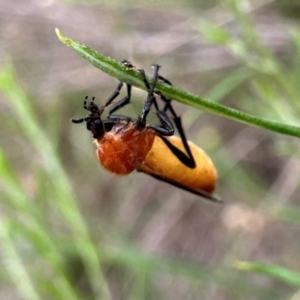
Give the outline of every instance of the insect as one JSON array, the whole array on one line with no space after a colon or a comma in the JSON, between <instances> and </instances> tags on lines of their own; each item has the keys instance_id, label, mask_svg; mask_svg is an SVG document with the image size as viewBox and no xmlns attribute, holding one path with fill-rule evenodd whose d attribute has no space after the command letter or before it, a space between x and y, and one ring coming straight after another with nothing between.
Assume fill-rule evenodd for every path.
<instances>
[{"instance_id":1,"label":"insect","mask_svg":"<svg viewBox=\"0 0 300 300\"><path fill-rule=\"evenodd\" d=\"M102 107L95 104L95 97L88 103L86 96L83 107L89 112L87 117L79 119L70 119L75 124L86 122L87 130L91 131L97 148L96 154L100 163L106 170L119 175L126 175L135 170L145 173L155 178L205 198L212 201L221 201L218 197L212 195L217 179L217 172L209 156L200 148L191 142L187 140L181 122L171 104L171 100L166 98L162 93L154 90L157 81L160 80L171 85L169 81L158 74L159 66L154 64L154 75L151 84L147 80L144 70L138 70L148 91L147 98L144 102L140 116L136 119L121 115L112 114L131 101L131 86L127 84L127 92L126 96L112 105L113 101L118 97L123 86L122 81L118 84L117 88ZM160 125L147 124L147 117L153 105L155 109ZM181 137L174 136L174 126L167 114L169 112L172 116L174 123ZM106 120L100 119L104 111L111 104ZM163 101L165 108L159 109L156 96ZM124 65L130 68L134 68L132 64L127 61L123 61Z\"/></svg>"}]
</instances>

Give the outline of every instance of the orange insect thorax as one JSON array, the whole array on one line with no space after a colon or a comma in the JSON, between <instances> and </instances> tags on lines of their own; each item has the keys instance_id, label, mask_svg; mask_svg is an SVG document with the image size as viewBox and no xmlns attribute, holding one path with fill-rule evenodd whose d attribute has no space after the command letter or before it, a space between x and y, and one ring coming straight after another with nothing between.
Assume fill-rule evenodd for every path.
<instances>
[{"instance_id":1,"label":"orange insect thorax","mask_svg":"<svg viewBox=\"0 0 300 300\"><path fill-rule=\"evenodd\" d=\"M97 147L96 154L101 165L110 172L120 175L126 175L130 173L141 165L151 148L153 144L155 136L155 132L151 129L147 128L138 131L135 124L131 122L121 122L116 125L100 139L95 140Z\"/></svg>"}]
</instances>

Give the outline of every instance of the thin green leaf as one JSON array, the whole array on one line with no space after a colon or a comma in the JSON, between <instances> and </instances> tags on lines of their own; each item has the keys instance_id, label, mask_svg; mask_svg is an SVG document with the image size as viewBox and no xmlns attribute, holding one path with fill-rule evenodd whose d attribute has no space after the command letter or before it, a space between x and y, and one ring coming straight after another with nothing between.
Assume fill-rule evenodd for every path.
<instances>
[{"instance_id":1,"label":"thin green leaf","mask_svg":"<svg viewBox=\"0 0 300 300\"><path fill-rule=\"evenodd\" d=\"M235 292L237 296L236 300L241 298L239 296L244 294L247 289L254 297L260 295L269 295L270 292L268 288L255 286L248 282L246 284L243 277L237 277L228 273L228 270L220 269L211 270L206 266L199 262L189 260L174 258L169 258L153 254L146 254L130 246L122 244L122 247L110 246L103 247L101 255L104 257L106 262L113 265L124 266L137 271L138 272L143 272L155 278L163 274L168 274L175 277L180 277L187 280L197 282L197 284L202 284L206 286L210 284L216 284L220 287L225 287ZM271 299L283 299L279 290L271 293L275 297Z\"/></svg>"},{"instance_id":2,"label":"thin green leaf","mask_svg":"<svg viewBox=\"0 0 300 300\"><path fill-rule=\"evenodd\" d=\"M76 243L77 249L81 256L86 268L88 277L94 292L95 299L110 299L110 291L101 267L100 259L97 254L97 248L93 243L87 226L76 204L74 191L62 166L50 139L46 138L47 134L43 131L43 127L39 123L30 101L21 87L16 82L14 71L11 65L4 66L0 73L0 90L9 100L12 110L14 116L27 138L31 141L42 161L49 178L48 180L53 186L53 198L56 199L55 203L66 221L71 224L70 228L74 238L76 238ZM4 160L1 156L0 151L0 168L8 168L4 164ZM25 202L19 193L18 204L22 205ZM13 180L7 175L7 182L12 184Z\"/></svg>"},{"instance_id":3,"label":"thin green leaf","mask_svg":"<svg viewBox=\"0 0 300 300\"><path fill-rule=\"evenodd\" d=\"M242 112L202 98L193 94L178 88L160 82L156 84L156 89L164 93L168 97L176 100L185 104L190 105L208 112L216 114L249 125L263 128L290 136L300 137L300 127L286 124L257 117L253 115ZM144 89L146 89L139 73L134 70L128 70L124 65L109 57L103 55L91 49L84 45L69 38L63 36L57 28L56 33L61 42L62 42L74 50L80 55L102 71L128 84ZM150 82L152 80L148 78Z\"/></svg>"},{"instance_id":4,"label":"thin green leaf","mask_svg":"<svg viewBox=\"0 0 300 300\"><path fill-rule=\"evenodd\" d=\"M14 243L11 238L9 232L9 221L2 218L0 220L0 230L1 252L3 257L3 261L6 268L12 280L18 288L20 293L24 299L37 300L41 299L31 278L27 271L25 266L17 252L15 248Z\"/></svg>"},{"instance_id":5,"label":"thin green leaf","mask_svg":"<svg viewBox=\"0 0 300 300\"><path fill-rule=\"evenodd\" d=\"M298 288L300 288L300 273L296 272L290 270L276 265L260 263L254 263L242 261L241 261L236 264L236 266L238 269L247 271L254 272L266 275L269 277L285 282L289 284Z\"/></svg>"}]
</instances>

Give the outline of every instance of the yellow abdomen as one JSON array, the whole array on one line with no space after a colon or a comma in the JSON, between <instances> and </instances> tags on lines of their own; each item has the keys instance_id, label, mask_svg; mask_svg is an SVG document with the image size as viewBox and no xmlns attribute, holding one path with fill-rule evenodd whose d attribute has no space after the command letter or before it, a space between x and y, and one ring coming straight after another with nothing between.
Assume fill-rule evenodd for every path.
<instances>
[{"instance_id":1,"label":"yellow abdomen","mask_svg":"<svg viewBox=\"0 0 300 300\"><path fill-rule=\"evenodd\" d=\"M217 177L217 172L215 167L209 156L205 152L190 141L188 142L196 164L196 168L190 168L184 165L171 151L166 145L160 137L156 136L153 144L144 161L141 165L140 168L143 172L153 174L159 175L159 176L181 184L192 189L201 189L211 194L215 188ZM184 147L180 138L175 136L172 136L167 138L171 143L185 153Z\"/></svg>"}]
</instances>

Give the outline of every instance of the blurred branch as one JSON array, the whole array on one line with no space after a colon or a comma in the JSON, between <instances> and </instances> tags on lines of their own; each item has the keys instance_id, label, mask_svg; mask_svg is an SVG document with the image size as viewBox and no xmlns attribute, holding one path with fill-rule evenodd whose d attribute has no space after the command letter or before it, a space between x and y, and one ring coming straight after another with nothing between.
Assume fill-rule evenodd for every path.
<instances>
[{"instance_id":1,"label":"blurred branch","mask_svg":"<svg viewBox=\"0 0 300 300\"><path fill-rule=\"evenodd\" d=\"M212 113L249 125L264 128L276 132L291 136L300 137L300 127L295 126L261 118L222 105L200 97L178 88L160 82L156 84L156 89L160 91L169 98L200 109L204 111ZM57 28L56 33L61 42L72 48L74 50L80 55L102 71L116 78L121 81L136 87L146 90L146 88L139 73L135 70L129 70L121 63L107 56L105 56L91 49L84 45L69 38L63 36ZM147 79L151 82L151 78Z\"/></svg>"}]
</instances>

